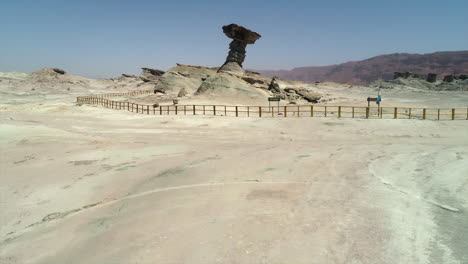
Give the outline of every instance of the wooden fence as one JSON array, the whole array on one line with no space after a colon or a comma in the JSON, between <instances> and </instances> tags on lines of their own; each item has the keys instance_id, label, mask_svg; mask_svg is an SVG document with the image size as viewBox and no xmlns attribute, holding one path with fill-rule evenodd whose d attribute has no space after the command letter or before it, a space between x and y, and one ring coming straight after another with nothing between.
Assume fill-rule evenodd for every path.
<instances>
[{"instance_id":1,"label":"wooden fence","mask_svg":"<svg viewBox=\"0 0 468 264\"><path fill-rule=\"evenodd\" d=\"M223 116L246 117L323 117L379 119L384 118L400 119L443 120L468 120L468 107L446 108L395 107L344 106L322 105L299 105L277 106L238 106L216 105L149 105L106 99L113 97L132 95L153 94L153 90L145 90L143 91L134 91L126 93L117 93L77 97L77 102L81 104L86 104L97 105L112 109L125 110L136 113L151 115L204 115Z\"/></svg>"}]
</instances>

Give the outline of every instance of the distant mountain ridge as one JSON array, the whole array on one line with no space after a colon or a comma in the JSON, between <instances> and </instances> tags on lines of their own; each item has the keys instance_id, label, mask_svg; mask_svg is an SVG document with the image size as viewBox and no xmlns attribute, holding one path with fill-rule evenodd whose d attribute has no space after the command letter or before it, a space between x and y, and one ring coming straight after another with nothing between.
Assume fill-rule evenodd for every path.
<instances>
[{"instance_id":1,"label":"distant mountain ridge","mask_svg":"<svg viewBox=\"0 0 468 264\"><path fill-rule=\"evenodd\" d=\"M398 53L378 56L360 61L353 61L335 65L311 67L302 67L289 70L258 70L256 71L270 77L277 76L284 79L304 81L308 82L323 81L329 81L342 83L357 84L365 85L380 78L385 79L392 79L394 72L412 72L417 74L426 75L430 72L438 74L438 79L442 79L444 75L455 74L468 74L468 50L466 51L458 51L438 52L426 54L416 54Z\"/></svg>"}]
</instances>

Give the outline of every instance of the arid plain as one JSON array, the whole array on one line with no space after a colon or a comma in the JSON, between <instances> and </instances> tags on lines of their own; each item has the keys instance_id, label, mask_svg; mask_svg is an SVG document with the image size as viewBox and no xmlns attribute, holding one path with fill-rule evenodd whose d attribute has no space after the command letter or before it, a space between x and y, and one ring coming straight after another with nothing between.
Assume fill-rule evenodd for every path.
<instances>
[{"instance_id":1,"label":"arid plain","mask_svg":"<svg viewBox=\"0 0 468 264\"><path fill-rule=\"evenodd\" d=\"M468 263L468 231L468 120L426 120L281 117L154 116L76 104L76 96L128 90L125 86L110 89L86 88L59 92L55 89L36 91L16 89L7 81L1 83L0 129L1 167L0 188L0 263ZM383 91L384 104L395 106L466 106L468 93L394 89ZM366 105L365 97L375 95L375 89L322 82L315 89L330 99L326 104L347 104ZM208 100L187 97L180 100L181 104ZM149 98L130 98L143 101Z\"/></svg>"}]
</instances>

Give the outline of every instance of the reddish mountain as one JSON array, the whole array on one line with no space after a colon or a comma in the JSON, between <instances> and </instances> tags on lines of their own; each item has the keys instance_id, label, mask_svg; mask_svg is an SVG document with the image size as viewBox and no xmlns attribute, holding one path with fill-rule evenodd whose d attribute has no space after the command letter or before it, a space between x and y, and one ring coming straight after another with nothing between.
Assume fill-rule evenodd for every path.
<instances>
[{"instance_id":1,"label":"reddish mountain","mask_svg":"<svg viewBox=\"0 0 468 264\"><path fill-rule=\"evenodd\" d=\"M257 71L270 77L275 76L285 79L311 82L318 81L328 81L353 84L367 84L380 78L385 79L393 79L393 72L412 72L417 74L426 75L430 72L438 74L438 79L442 79L444 75L468 73L468 51L454 51L452 52L439 52L427 54L409 54L401 53L377 56L365 60L348 62L336 65L316 67L303 67L290 70L269 71L269 70Z\"/></svg>"}]
</instances>

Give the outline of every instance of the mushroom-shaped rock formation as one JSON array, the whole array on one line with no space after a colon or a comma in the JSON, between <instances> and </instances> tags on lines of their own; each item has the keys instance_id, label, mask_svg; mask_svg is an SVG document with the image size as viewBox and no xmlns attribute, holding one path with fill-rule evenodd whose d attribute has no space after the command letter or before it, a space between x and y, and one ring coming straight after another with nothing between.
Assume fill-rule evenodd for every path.
<instances>
[{"instance_id":1,"label":"mushroom-shaped rock formation","mask_svg":"<svg viewBox=\"0 0 468 264\"><path fill-rule=\"evenodd\" d=\"M232 24L223 26L223 31L225 35L229 38L233 39L229 46L230 50L225 63L223 65L219 70L219 72L228 72L237 75L243 75L244 71L242 67L242 63L244 62L246 55L246 46L249 44L254 44L261 36L261 35L248 29L243 27L236 24Z\"/></svg>"}]
</instances>

